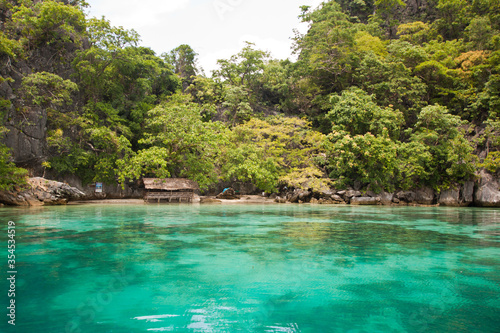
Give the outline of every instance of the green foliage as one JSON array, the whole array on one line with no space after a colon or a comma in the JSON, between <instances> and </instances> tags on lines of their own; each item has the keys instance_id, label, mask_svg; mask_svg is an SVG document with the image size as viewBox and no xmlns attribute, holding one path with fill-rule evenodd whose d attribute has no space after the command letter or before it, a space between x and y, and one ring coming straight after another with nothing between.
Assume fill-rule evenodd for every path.
<instances>
[{"instance_id":1,"label":"green foliage","mask_svg":"<svg viewBox=\"0 0 500 333\"><path fill-rule=\"evenodd\" d=\"M425 96L427 91L427 87L420 78L413 76L411 70L398 60L391 61L377 56L372 53L368 53L360 63L354 77L356 81L367 92L375 95L377 103L386 107L394 107L404 113L408 123L412 123L413 117L425 104Z\"/></svg>"},{"instance_id":2,"label":"green foliage","mask_svg":"<svg viewBox=\"0 0 500 333\"><path fill-rule=\"evenodd\" d=\"M423 22L420 21L410 22L411 23L403 24L399 25L397 29L397 33L402 41L410 42L415 45L420 45L426 42L432 38L430 26Z\"/></svg>"},{"instance_id":3,"label":"green foliage","mask_svg":"<svg viewBox=\"0 0 500 333\"><path fill-rule=\"evenodd\" d=\"M351 136L363 135L369 132L372 134L377 135L387 132L393 138L399 138L400 127L404 121L401 113L390 108L380 108L373 100L373 95L369 95L358 87L343 91L341 96L335 95L331 96L332 110L327 114L327 119L331 121L333 125L333 130L340 130L348 132Z\"/></svg>"},{"instance_id":4,"label":"green foliage","mask_svg":"<svg viewBox=\"0 0 500 333\"><path fill-rule=\"evenodd\" d=\"M189 45L183 44L178 47L174 49L168 54L164 55L166 62L170 64L174 68L174 72L179 75L182 80L183 84L183 88L186 89L193 81L198 71L196 64L196 60L197 54Z\"/></svg>"},{"instance_id":5,"label":"green foliage","mask_svg":"<svg viewBox=\"0 0 500 333\"><path fill-rule=\"evenodd\" d=\"M298 65L306 76L310 77L313 83L320 87L324 92L340 91L347 87L352 64L356 57L354 52L355 48L357 28L354 24L350 22L348 16L342 12L340 6L334 2L322 3L318 10L311 12L305 12L301 17L303 21L310 24L310 28L307 34L303 36L297 35L295 41L296 52L300 50Z\"/></svg>"},{"instance_id":6,"label":"green foliage","mask_svg":"<svg viewBox=\"0 0 500 333\"><path fill-rule=\"evenodd\" d=\"M14 59L21 58L24 56L24 51L22 45L19 41L12 39L11 39L2 31L0 31L0 55L6 55Z\"/></svg>"},{"instance_id":7,"label":"green foliage","mask_svg":"<svg viewBox=\"0 0 500 333\"><path fill-rule=\"evenodd\" d=\"M375 136L372 133L360 134L352 136L348 133L344 131L334 131L327 136L329 141L326 145L329 151L328 157L329 163L330 177L334 179L334 185L341 187L352 185L354 181L359 181L365 184L370 184L373 190L378 191L385 189L390 191L395 189L394 181L396 177L398 164L397 159L398 146L394 141L389 138L386 131L380 135Z\"/></svg>"},{"instance_id":8,"label":"green foliage","mask_svg":"<svg viewBox=\"0 0 500 333\"><path fill-rule=\"evenodd\" d=\"M15 30L20 32L23 42L31 49L43 44L50 44L73 43L80 44L82 39L82 34L85 28L85 17L80 8L62 3L57 1L42 1L30 6L23 5L13 8L12 21Z\"/></svg>"},{"instance_id":9,"label":"green foliage","mask_svg":"<svg viewBox=\"0 0 500 333\"><path fill-rule=\"evenodd\" d=\"M227 60L223 59L216 61L220 68L214 72L214 76L220 78L221 80L228 81L230 84L239 86L246 85L250 85L262 71L264 67L265 61L270 55L266 52L252 48L254 44L246 41L246 45L241 52Z\"/></svg>"},{"instance_id":10,"label":"green foliage","mask_svg":"<svg viewBox=\"0 0 500 333\"><path fill-rule=\"evenodd\" d=\"M107 19L85 19L85 1L0 1L3 29L0 33L0 57L5 69L0 80L5 87L0 98L0 109L10 121L36 109L47 113L47 164L54 172L77 174L84 181L125 182L145 176L164 177L185 177L196 180L204 189L222 179L248 181L268 192L275 192L280 185L299 188L325 189L333 181L338 186L353 185L356 181L375 190L409 189L426 185L439 189L471 178L479 166L494 172L498 169L500 94L500 0L431 0L424 6L401 0L339 0L324 2L316 9L303 5L300 19L310 27L304 35L296 32L294 49L298 61L271 59L268 53L248 42L240 52L227 59L220 59L212 77L206 77L196 64L196 52L186 43L159 57L150 49L138 46L140 38L136 31L112 26ZM6 149L0 147L0 173L16 172ZM476 150L488 153L480 165L467 135L477 135ZM27 65L33 72L20 80L15 72Z\"/></svg>"},{"instance_id":11,"label":"green foliage","mask_svg":"<svg viewBox=\"0 0 500 333\"><path fill-rule=\"evenodd\" d=\"M217 181L218 177L217 170L217 163L220 153L220 147L225 145L226 135L227 130L224 125L214 122L202 122L202 108L191 101L191 96L177 93L166 102L148 111L145 123L144 137L139 140L139 144L148 147L119 162L119 178L122 183L127 179L137 179L143 176L154 176L163 177L168 176L189 178L198 182L201 188L205 188Z\"/></svg>"},{"instance_id":12,"label":"green foliage","mask_svg":"<svg viewBox=\"0 0 500 333\"><path fill-rule=\"evenodd\" d=\"M41 72L37 73L31 74L23 78L20 92L26 102L34 105L53 108L58 107L64 104L68 104L72 102L71 94L78 90L78 85L69 80L65 80L56 74L45 72Z\"/></svg>"},{"instance_id":13,"label":"green foliage","mask_svg":"<svg viewBox=\"0 0 500 333\"><path fill-rule=\"evenodd\" d=\"M387 55L387 51L384 43L379 37L373 36L369 33L365 31L358 31L355 36L355 40L356 44L355 49L358 52L372 52L377 55L382 57Z\"/></svg>"},{"instance_id":14,"label":"green foliage","mask_svg":"<svg viewBox=\"0 0 500 333\"><path fill-rule=\"evenodd\" d=\"M484 168L490 172L493 173L497 173L500 168L500 151L495 151L493 152L489 152L483 163L479 164L480 167Z\"/></svg>"},{"instance_id":15,"label":"green foliage","mask_svg":"<svg viewBox=\"0 0 500 333\"><path fill-rule=\"evenodd\" d=\"M253 118L247 122L233 128L223 163L222 173L226 179L237 179L241 181L249 181L253 183L259 188L270 193L276 191L279 183L296 188L311 188L315 190L323 189L330 181L322 176L325 175L315 162L315 158L322 154L321 144L324 139L323 135L310 129L310 123L302 119L279 117L272 117L265 120Z\"/></svg>"},{"instance_id":16,"label":"green foliage","mask_svg":"<svg viewBox=\"0 0 500 333\"><path fill-rule=\"evenodd\" d=\"M11 190L17 186L21 186L26 184L27 172L25 169L16 167L16 166L11 160L10 150L4 145L0 143L0 190L5 191ZM2 135L5 131L4 126L0 126L0 132Z\"/></svg>"},{"instance_id":17,"label":"green foliage","mask_svg":"<svg viewBox=\"0 0 500 333\"><path fill-rule=\"evenodd\" d=\"M428 176L421 180L428 184L437 187L447 187L461 180L472 178L476 168L476 157L472 154L474 149L471 144L464 136L464 132L461 128L466 122L460 119L460 117L449 114L447 108L439 105L434 105L423 108L418 117L418 121L415 126L415 131L411 136L410 140L414 142L423 143L432 157L432 160L425 166L428 171Z\"/></svg>"}]
</instances>

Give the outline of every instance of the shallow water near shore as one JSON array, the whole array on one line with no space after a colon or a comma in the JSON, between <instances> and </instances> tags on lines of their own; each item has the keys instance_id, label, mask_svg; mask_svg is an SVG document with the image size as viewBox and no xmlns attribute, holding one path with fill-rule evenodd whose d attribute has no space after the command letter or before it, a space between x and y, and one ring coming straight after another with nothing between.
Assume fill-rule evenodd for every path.
<instances>
[{"instance_id":1,"label":"shallow water near shore","mask_svg":"<svg viewBox=\"0 0 500 333\"><path fill-rule=\"evenodd\" d=\"M7 274L7 221L16 222L16 327L9 325L5 314L0 325L0 332L71 332L92 333L115 332L476 332L500 332L500 210L471 208L375 207L284 205L84 205L63 207L17 208L0 208L1 231L4 250L2 276ZM9 301L7 280L2 277L0 301L5 312Z\"/></svg>"}]
</instances>

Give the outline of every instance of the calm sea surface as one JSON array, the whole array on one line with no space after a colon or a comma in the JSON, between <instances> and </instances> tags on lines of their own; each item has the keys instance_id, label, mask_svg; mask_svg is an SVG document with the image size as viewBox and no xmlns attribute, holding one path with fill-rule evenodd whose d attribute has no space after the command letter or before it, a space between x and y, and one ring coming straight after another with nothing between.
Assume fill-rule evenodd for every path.
<instances>
[{"instance_id":1,"label":"calm sea surface","mask_svg":"<svg viewBox=\"0 0 500 333\"><path fill-rule=\"evenodd\" d=\"M500 332L500 210L467 208L374 207L289 205L85 205L24 209L0 208L2 254L0 292L0 332L60 333L201 332ZM16 263L15 297L8 297L7 236L7 221L15 221ZM9 301L14 298L16 306L16 327L7 323Z\"/></svg>"}]
</instances>

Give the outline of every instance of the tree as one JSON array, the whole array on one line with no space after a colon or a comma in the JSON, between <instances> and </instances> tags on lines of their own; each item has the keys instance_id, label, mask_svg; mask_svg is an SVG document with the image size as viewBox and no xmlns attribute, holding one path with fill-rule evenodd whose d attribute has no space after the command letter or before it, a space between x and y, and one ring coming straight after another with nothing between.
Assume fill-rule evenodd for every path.
<instances>
[{"instance_id":1,"label":"tree","mask_svg":"<svg viewBox=\"0 0 500 333\"><path fill-rule=\"evenodd\" d=\"M306 9L301 16L302 21L311 24L308 31L304 36L296 35L295 40L295 52L299 53L298 65L303 76L310 77L313 83L320 87L323 93L339 92L348 86L353 63L356 57L354 52L355 42L355 37L357 30L356 26L350 22L348 16L342 12L340 7L337 3L333 2L323 3L317 10L310 12Z\"/></svg>"},{"instance_id":2,"label":"tree","mask_svg":"<svg viewBox=\"0 0 500 333\"><path fill-rule=\"evenodd\" d=\"M253 48L255 44L246 41L246 46L236 55L231 56L231 58L227 60L221 59L216 62L220 68L213 72L214 76L232 85L239 86L245 86L250 87L260 73L261 74L264 68L265 62L269 57L269 53L259 50Z\"/></svg>"},{"instance_id":3,"label":"tree","mask_svg":"<svg viewBox=\"0 0 500 333\"><path fill-rule=\"evenodd\" d=\"M224 147L227 134L227 129L223 124L215 122L203 122L202 117L202 108L191 101L190 95L178 93L170 97L168 101L148 111L145 123L145 130L143 138L138 141L145 148L117 162L119 179L123 183L127 179L138 179L143 176L172 177L185 177L197 181L201 188L205 188L218 180L217 166L221 147Z\"/></svg>"},{"instance_id":4,"label":"tree","mask_svg":"<svg viewBox=\"0 0 500 333\"><path fill-rule=\"evenodd\" d=\"M253 118L247 122L234 127L231 133L228 149L224 155L222 166L222 172L226 179L236 179L242 181L250 181L260 189L270 193L277 191L278 185L282 184L293 188L301 188L317 190L325 189L329 183L318 163L323 153L321 146L324 136L320 133L310 129L311 124L303 119L282 117L271 117L264 120Z\"/></svg>"},{"instance_id":5,"label":"tree","mask_svg":"<svg viewBox=\"0 0 500 333\"><path fill-rule=\"evenodd\" d=\"M331 96L332 109L327 115L327 119L331 122L333 131L345 131L353 136L359 135L363 135L369 132L375 135L380 135L386 132L391 137L395 139L399 139L400 129L403 122L403 118L401 113L390 108L381 108L373 101L374 95L369 95L361 89L353 87L347 90L344 90L340 96L335 94Z\"/></svg>"},{"instance_id":6,"label":"tree","mask_svg":"<svg viewBox=\"0 0 500 333\"><path fill-rule=\"evenodd\" d=\"M457 116L449 114L447 108L436 104L423 108L418 117L414 132L410 137L411 142L419 143L423 143L431 156L431 159L426 166L427 175L421 179L422 182L436 188L446 188L453 184L462 180L472 179L475 169L476 158L473 154L473 148L470 142L465 138L463 129L460 128L468 122L462 120Z\"/></svg>"},{"instance_id":7,"label":"tree","mask_svg":"<svg viewBox=\"0 0 500 333\"><path fill-rule=\"evenodd\" d=\"M79 45L82 41L85 28L85 16L80 8L62 3L57 1L42 1L30 6L23 5L13 8L12 20L13 28L21 34L23 43L31 50L43 44L53 44L63 49L65 43L74 43Z\"/></svg>"},{"instance_id":8,"label":"tree","mask_svg":"<svg viewBox=\"0 0 500 333\"><path fill-rule=\"evenodd\" d=\"M187 44L183 44L172 50L169 54L163 55L166 60L166 62L173 66L175 73L181 78L182 82L183 90L185 90L193 81L198 72L196 65L196 58L198 54Z\"/></svg>"}]
</instances>

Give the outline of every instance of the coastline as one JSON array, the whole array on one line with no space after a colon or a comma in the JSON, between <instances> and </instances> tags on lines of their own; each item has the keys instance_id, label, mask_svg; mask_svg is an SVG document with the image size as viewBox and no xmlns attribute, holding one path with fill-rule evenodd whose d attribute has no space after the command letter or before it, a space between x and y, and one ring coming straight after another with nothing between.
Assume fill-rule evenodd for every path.
<instances>
[{"instance_id":1,"label":"coastline","mask_svg":"<svg viewBox=\"0 0 500 333\"><path fill-rule=\"evenodd\" d=\"M232 200L226 199L216 199L210 196L200 196L196 197L194 201L190 204L238 204L277 204L274 199L257 195L247 195L237 199ZM147 203L142 199L97 199L92 200L81 200L69 201L66 205L85 205L90 204L99 205L97 204L106 205L121 205L125 204L146 205L155 205L155 203ZM213 201L205 202L201 202L202 199L215 199ZM162 205L170 205L167 203L162 203ZM171 203L174 204L179 204L177 203Z\"/></svg>"}]
</instances>

